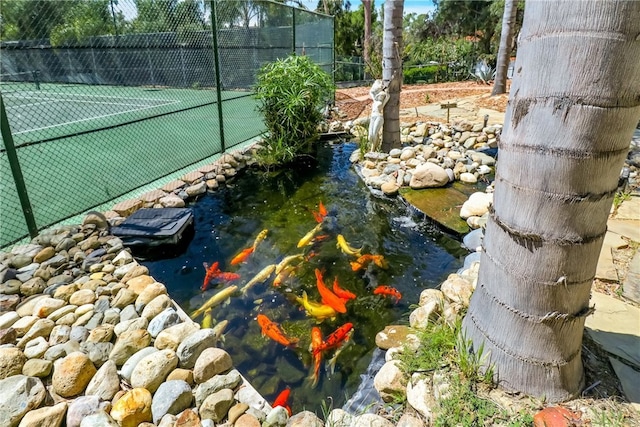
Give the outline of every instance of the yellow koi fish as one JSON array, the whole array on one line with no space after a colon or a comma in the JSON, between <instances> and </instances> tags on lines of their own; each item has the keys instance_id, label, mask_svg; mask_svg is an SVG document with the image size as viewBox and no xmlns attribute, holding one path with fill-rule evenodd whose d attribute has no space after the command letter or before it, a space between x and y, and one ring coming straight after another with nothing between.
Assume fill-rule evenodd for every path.
<instances>
[{"instance_id":1,"label":"yellow koi fish","mask_svg":"<svg viewBox=\"0 0 640 427\"><path fill-rule=\"evenodd\" d=\"M275 270L275 274L277 275L290 264L295 261L298 260L302 261L304 258L304 254L297 254L295 255L291 255L284 258L278 263Z\"/></svg>"},{"instance_id":2,"label":"yellow koi fish","mask_svg":"<svg viewBox=\"0 0 640 427\"><path fill-rule=\"evenodd\" d=\"M361 256L361 252L362 248L357 249L350 246L342 234L338 234L337 237L337 244L336 246L344 253L348 255L355 256Z\"/></svg>"},{"instance_id":3,"label":"yellow koi fish","mask_svg":"<svg viewBox=\"0 0 640 427\"><path fill-rule=\"evenodd\" d=\"M252 248L255 250L260 243L267 237L268 233L268 229L263 229L257 236L254 241Z\"/></svg>"},{"instance_id":4,"label":"yellow koi fish","mask_svg":"<svg viewBox=\"0 0 640 427\"><path fill-rule=\"evenodd\" d=\"M225 330L229 323L229 321L225 319L216 325L213 329L214 340L216 341L221 340L223 343L225 340L225 338L223 334Z\"/></svg>"},{"instance_id":5,"label":"yellow koi fish","mask_svg":"<svg viewBox=\"0 0 640 427\"><path fill-rule=\"evenodd\" d=\"M311 301L308 298L306 291L303 291L303 295L302 298L296 296L296 300L305 308L306 312L309 316L314 317L319 323L325 319L330 318L332 319L336 317L337 311L331 307L331 306Z\"/></svg>"},{"instance_id":6,"label":"yellow koi fish","mask_svg":"<svg viewBox=\"0 0 640 427\"><path fill-rule=\"evenodd\" d=\"M210 308L206 310L202 321L201 326L203 329L207 328L211 328L213 322L212 317L212 309Z\"/></svg>"},{"instance_id":7,"label":"yellow koi fish","mask_svg":"<svg viewBox=\"0 0 640 427\"><path fill-rule=\"evenodd\" d=\"M244 294L253 286L258 283L261 283L267 280L272 274L275 270L277 264L270 264L264 268L254 277L248 282L245 285L240 291Z\"/></svg>"},{"instance_id":8,"label":"yellow koi fish","mask_svg":"<svg viewBox=\"0 0 640 427\"><path fill-rule=\"evenodd\" d=\"M317 225L310 231L307 234L301 238L297 245L298 248L301 248L311 243L315 235L321 230L322 224L323 223L320 223Z\"/></svg>"},{"instance_id":9,"label":"yellow koi fish","mask_svg":"<svg viewBox=\"0 0 640 427\"><path fill-rule=\"evenodd\" d=\"M275 278L273 282L273 286L275 287L279 287L284 281L291 277L295 276L295 271L297 267L298 266L294 266L288 265L287 266L278 273L277 273ZM277 272L277 267L276 270Z\"/></svg>"},{"instance_id":10,"label":"yellow koi fish","mask_svg":"<svg viewBox=\"0 0 640 427\"><path fill-rule=\"evenodd\" d=\"M230 298L232 294L236 292L238 288L236 285L233 285L223 289L213 296L198 309L193 312L190 316L191 320L196 318L207 310L216 306Z\"/></svg>"}]
</instances>

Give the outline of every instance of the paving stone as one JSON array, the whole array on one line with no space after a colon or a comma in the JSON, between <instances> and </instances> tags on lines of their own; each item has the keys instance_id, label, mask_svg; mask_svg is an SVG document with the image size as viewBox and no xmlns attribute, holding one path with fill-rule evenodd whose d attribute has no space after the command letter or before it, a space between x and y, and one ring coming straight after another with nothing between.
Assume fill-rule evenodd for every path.
<instances>
[{"instance_id":1,"label":"paving stone","mask_svg":"<svg viewBox=\"0 0 640 427\"><path fill-rule=\"evenodd\" d=\"M183 187L186 185L184 181L178 180L174 180L164 185L161 189L166 192L171 193L174 191Z\"/></svg>"},{"instance_id":2,"label":"paving stone","mask_svg":"<svg viewBox=\"0 0 640 427\"><path fill-rule=\"evenodd\" d=\"M627 242L617 234L610 232L606 232L597 267L595 277L602 280L617 282L619 279L617 271L613 261L612 250L627 246Z\"/></svg>"},{"instance_id":3,"label":"paving stone","mask_svg":"<svg viewBox=\"0 0 640 427\"><path fill-rule=\"evenodd\" d=\"M608 295L598 292L593 292L589 303L595 307L595 312L586 319L585 326L586 332L607 351L622 358L640 369L640 325L640 309Z\"/></svg>"},{"instance_id":4,"label":"paving stone","mask_svg":"<svg viewBox=\"0 0 640 427\"><path fill-rule=\"evenodd\" d=\"M614 358L610 357L609 359L617 376L620 380L625 395L633 408L640 413L640 372L630 367Z\"/></svg>"},{"instance_id":5,"label":"paving stone","mask_svg":"<svg viewBox=\"0 0 640 427\"><path fill-rule=\"evenodd\" d=\"M640 251L637 251L630 262L629 267L625 279L623 283L623 296L639 304L640 304Z\"/></svg>"},{"instance_id":6,"label":"paving stone","mask_svg":"<svg viewBox=\"0 0 640 427\"><path fill-rule=\"evenodd\" d=\"M607 223L608 232L609 231L614 233L628 238L636 242L640 242L640 219L628 219L624 220L620 219L610 219ZM637 216L640 216L640 209L637 213Z\"/></svg>"},{"instance_id":7,"label":"paving stone","mask_svg":"<svg viewBox=\"0 0 640 427\"><path fill-rule=\"evenodd\" d=\"M623 201L620 206L619 206L615 215L615 219L622 220L629 219L634 220L632 219L638 220L640 216L640 197L636 196L633 196L628 199Z\"/></svg>"}]
</instances>

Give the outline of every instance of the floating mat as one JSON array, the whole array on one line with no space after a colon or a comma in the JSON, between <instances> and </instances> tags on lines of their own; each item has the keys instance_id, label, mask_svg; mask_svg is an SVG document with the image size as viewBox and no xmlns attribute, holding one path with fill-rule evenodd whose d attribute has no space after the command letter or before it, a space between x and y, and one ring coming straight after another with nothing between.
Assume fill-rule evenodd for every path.
<instances>
[{"instance_id":1,"label":"floating mat","mask_svg":"<svg viewBox=\"0 0 640 427\"><path fill-rule=\"evenodd\" d=\"M170 245L179 243L184 233L193 222L193 211L189 208L143 208L135 212L119 225L112 227L111 231L113 235L121 238L125 246L138 247L151 247L161 245Z\"/></svg>"}]
</instances>

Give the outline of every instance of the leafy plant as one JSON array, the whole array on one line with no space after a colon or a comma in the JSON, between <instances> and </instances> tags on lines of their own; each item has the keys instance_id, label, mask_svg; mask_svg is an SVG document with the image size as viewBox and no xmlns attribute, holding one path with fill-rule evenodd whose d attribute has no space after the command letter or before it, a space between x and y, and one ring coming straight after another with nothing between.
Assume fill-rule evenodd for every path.
<instances>
[{"instance_id":1,"label":"leafy plant","mask_svg":"<svg viewBox=\"0 0 640 427\"><path fill-rule=\"evenodd\" d=\"M497 405L489 400L479 397L472 388L472 383L467 380L462 380L455 377L451 384L451 392L443 399L439 401L439 407L433 425L442 427L449 426L462 426L466 427L488 425L493 423L487 423L499 414L499 409Z\"/></svg>"},{"instance_id":2,"label":"leafy plant","mask_svg":"<svg viewBox=\"0 0 640 427\"><path fill-rule=\"evenodd\" d=\"M615 193L613 202L613 206L616 211L618 207L625 201L630 199L631 197L630 192L620 191L620 190Z\"/></svg>"},{"instance_id":3,"label":"leafy plant","mask_svg":"<svg viewBox=\"0 0 640 427\"><path fill-rule=\"evenodd\" d=\"M403 82L407 84L420 83L418 82L433 83L437 82L437 76L446 74L446 66L440 65L429 65L425 66L418 66L408 67L403 70Z\"/></svg>"},{"instance_id":4,"label":"leafy plant","mask_svg":"<svg viewBox=\"0 0 640 427\"><path fill-rule=\"evenodd\" d=\"M439 322L431 324L425 329L418 332L418 336L421 344L416 352L404 351L399 355L402 369L409 374L415 372L430 372L447 365L452 361L452 356L455 348L456 338L456 328L451 328L443 322Z\"/></svg>"},{"instance_id":5,"label":"leafy plant","mask_svg":"<svg viewBox=\"0 0 640 427\"><path fill-rule=\"evenodd\" d=\"M489 84L489 82L495 79L496 72L495 68L490 66L486 61L482 60L476 64L472 73L476 80L480 81L485 84Z\"/></svg>"},{"instance_id":6,"label":"leafy plant","mask_svg":"<svg viewBox=\"0 0 640 427\"><path fill-rule=\"evenodd\" d=\"M467 340L463 332L460 332L457 337L457 343L456 348L457 364L460 370L465 377L472 381L478 381L489 385L493 384L495 371L491 365L485 367L484 343L476 351L472 347L471 340Z\"/></svg>"},{"instance_id":7,"label":"leafy plant","mask_svg":"<svg viewBox=\"0 0 640 427\"><path fill-rule=\"evenodd\" d=\"M263 119L268 131L268 135L265 141L265 151L257 153L259 164L267 167L292 161L298 154L309 150L311 143L318 135L317 127L322 119L322 109L331 96L334 87L330 76L305 56L292 55L286 58L264 65L259 71L255 88L256 97L259 102L258 111L263 115Z\"/></svg>"}]
</instances>

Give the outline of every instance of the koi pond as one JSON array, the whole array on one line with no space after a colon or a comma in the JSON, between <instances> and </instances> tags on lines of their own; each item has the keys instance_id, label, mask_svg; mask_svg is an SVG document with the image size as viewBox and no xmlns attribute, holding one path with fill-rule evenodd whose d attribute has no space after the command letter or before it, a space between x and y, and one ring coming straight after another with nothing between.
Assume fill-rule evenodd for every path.
<instances>
[{"instance_id":1,"label":"koi pond","mask_svg":"<svg viewBox=\"0 0 640 427\"><path fill-rule=\"evenodd\" d=\"M216 304L210 312L203 310L194 321L215 324L228 321L221 346L231 355L234 365L270 403L284 387L291 387L290 403L293 411L310 410L320 414L323 400L340 408L356 390L372 358L377 333L392 323L407 324L412 305L417 304L422 289L436 287L450 274L462 266L464 256L469 254L456 239L440 231L426 219L415 215L399 201L373 195L353 169L348 157L358 146L352 143L324 143L319 147L316 159L299 167L270 173L246 169L224 188L204 195L190 205L195 217L194 235L185 250L173 258L142 262L156 279L166 285L171 296L189 314L200 308L213 296L230 286L238 287L226 303ZM332 349L325 340L323 351L310 352L313 329L324 339L350 322L353 326L348 341L336 342ZM356 295L345 303L346 312L333 311L320 287L339 293L341 289ZM272 323L271 332L280 331L287 341L278 342L272 337L264 336L257 317ZM207 271L203 265L213 266L213 277L201 292ZM400 299L381 291L381 286L392 287L402 295ZM314 365L318 364L317 385L314 380ZM361 259L357 265L359 255L383 255ZM239 254L243 254L232 265L231 260ZM303 306L305 293L308 307Z\"/></svg>"}]
</instances>

